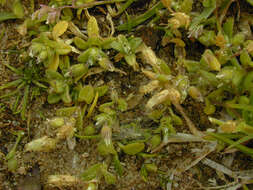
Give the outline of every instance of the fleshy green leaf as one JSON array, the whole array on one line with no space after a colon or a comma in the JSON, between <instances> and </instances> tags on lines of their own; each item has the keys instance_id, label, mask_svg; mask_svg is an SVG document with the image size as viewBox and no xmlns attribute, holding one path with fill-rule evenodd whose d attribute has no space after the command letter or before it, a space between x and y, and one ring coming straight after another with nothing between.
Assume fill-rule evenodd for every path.
<instances>
[{"instance_id":1,"label":"fleshy green leaf","mask_svg":"<svg viewBox=\"0 0 253 190\"><path fill-rule=\"evenodd\" d=\"M72 107L68 107L62 108L56 110L56 115L59 116L67 116L65 117L69 116L68 117L73 115L76 111L78 107L74 107L76 106Z\"/></svg>"},{"instance_id":2,"label":"fleshy green leaf","mask_svg":"<svg viewBox=\"0 0 253 190\"><path fill-rule=\"evenodd\" d=\"M69 70L70 70L71 75L75 78L75 82L76 82L81 78L88 72L88 68L83 64L74 64L76 65L72 65Z\"/></svg>"},{"instance_id":3,"label":"fleshy green leaf","mask_svg":"<svg viewBox=\"0 0 253 190\"><path fill-rule=\"evenodd\" d=\"M46 78L50 80L64 80L64 78L59 72L52 70L46 70Z\"/></svg>"},{"instance_id":4,"label":"fleshy green leaf","mask_svg":"<svg viewBox=\"0 0 253 190\"><path fill-rule=\"evenodd\" d=\"M97 48L89 48L78 57L78 62L87 63L89 64L87 65L93 65L97 59L99 59L101 56L101 50Z\"/></svg>"},{"instance_id":5,"label":"fleshy green leaf","mask_svg":"<svg viewBox=\"0 0 253 190\"><path fill-rule=\"evenodd\" d=\"M103 86L96 87L94 90L96 91L94 92L98 92L98 96L100 97L105 95L107 92L109 88L107 85L103 85Z\"/></svg>"},{"instance_id":6,"label":"fleshy green leaf","mask_svg":"<svg viewBox=\"0 0 253 190\"><path fill-rule=\"evenodd\" d=\"M54 93L53 94L49 94L47 98L48 103L50 104L54 104L60 101L61 99L61 95Z\"/></svg>"},{"instance_id":7,"label":"fleshy green leaf","mask_svg":"<svg viewBox=\"0 0 253 190\"><path fill-rule=\"evenodd\" d=\"M55 39L56 39L66 32L66 31L68 27L68 22L66 21L59 21L54 27L52 33L52 34L54 38Z\"/></svg>"},{"instance_id":8,"label":"fleshy green leaf","mask_svg":"<svg viewBox=\"0 0 253 190\"><path fill-rule=\"evenodd\" d=\"M216 57L211 50L207 49L202 56L201 61L200 61L203 65L208 66L209 69L213 71L220 71L221 67L221 65L217 58Z\"/></svg>"},{"instance_id":9,"label":"fleshy green leaf","mask_svg":"<svg viewBox=\"0 0 253 190\"><path fill-rule=\"evenodd\" d=\"M23 18L24 16L24 9L20 1L21 0L15 0L12 6L13 13L18 17L16 18Z\"/></svg>"},{"instance_id":10,"label":"fleshy green leaf","mask_svg":"<svg viewBox=\"0 0 253 190\"><path fill-rule=\"evenodd\" d=\"M78 48L82 50L84 50L88 48L89 46L88 42L87 42L82 39L78 37L75 37L74 39L74 43L77 47Z\"/></svg>"},{"instance_id":11,"label":"fleshy green leaf","mask_svg":"<svg viewBox=\"0 0 253 190\"><path fill-rule=\"evenodd\" d=\"M144 150L145 146L145 144L143 143L135 142L137 143L132 143L125 145L120 145L119 143L120 148L127 154L132 155L134 155Z\"/></svg>"},{"instance_id":12,"label":"fleshy green leaf","mask_svg":"<svg viewBox=\"0 0 253 190\"><path fill-rule=\"evenodd\" d=\"M88 85L86 86L85 86L80 90L78 98L78 101L81 102L85 101L88 104L92 103L93 100L95 95L94 90L94 88L92 86Z\"/></svg>"},{"instance_id":13,"label":"fleshy green leaf","mask_svg":"<svg viewBox=\"0 0 253 190\"><path fill-rule=\"evenodd\" d=\"M97 151L98 151L100 155L105 156L111 154L116 154L116 152L112 143L111 143L108 145L106 145L104 141L102 141L98 144Z\"/></svg>"},{"instance_id":14,"label":"fleshy green leaf","mask_svg":"<svg viewBox=\"0 0 253 190\"><path fill-rule=\"evenodd\" d=\"M71 103L72 99L71 99L69 86L67 85L65 88L63 93L61 97L62 101L67 104Z\"/></svg>"},{"instance_id":15,"label":"fleshy green leaf","mask_svg":"<svg viewBox=\"0 0 253 190\"><path fill-rule=\"evenodd\" d=\"M96 178L98 174L99 170L100 172L101 166L103 164L96 164L92 166L87 169L81 174L83 182L84 181L89 181Z\"/></svg>"},{"instance_id":16,"label":"fleshy green leaf","mask_svg":"<svg viewBox=\"0 0 253 190\"><path fill-rule=\"evenodd\" d=\"M18 18L14 13L10 12L0 12L0 22L7 20L14 19Z\"/></svg>"},{"instance_id":17,"label":"fleshy green leaf","mask_svg":"<svg viewBox=\"0 0 253 190\"><path fill-rule=\"evenodd\" d=\"M101 171L105 179L105 182L110 185L111 184L115 184L116 182L116 177L111 173L107 171L107 167L104 163L101 167Z\"/></svg>"},{"instance_id":18,"label":"fleshy green leaf","mask_svg":"<svg viewBox=\"0 0 253 190\"><path fill-rule=\"evenodd\" d=\"M87 28L87 30L89 38L99 38L99 28L95 17L93 16L91 16L88 21Z\"/></svg>"}]
</instances>

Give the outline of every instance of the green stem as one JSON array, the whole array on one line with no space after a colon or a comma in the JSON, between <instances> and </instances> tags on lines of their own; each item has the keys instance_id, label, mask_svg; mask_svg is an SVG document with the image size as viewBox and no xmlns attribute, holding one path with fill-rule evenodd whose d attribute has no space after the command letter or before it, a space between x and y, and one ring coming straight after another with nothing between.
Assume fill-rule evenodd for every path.
<instances>
[{"instance_id":1,"label":"green stem","mask_svg":"<svg viewBox=\"0 0 253 190\"><path fill-rule=\"evenodd\" d=\"M28 98L30 86L28 84L25 88L25 90L23 100L21 111L21 116L22 120L26 120L25 119L26 108L28 103Z\"/></svg>"},{"instance_id":2,"label":"green stem","mask_svg":"<svg viewBox=\"0 0 253 190\"><path fill-rule=\"evenodd\" d=\"M16 98L15 102L14 103L11 108L12 112L16 112L17 106L18 108L18 103L21 96L21 94L19 94Z\"/></svg>"},{"instance_id":3,"label":"green stem","mask_svg":"<svg viewBox=\"0 0 253 190\"><path fill-rule=\"evenodd\" d=\"M22 79L17 79L17 80L10 82L1 86L0 85L0 90L1 90L12 87L16 86L22 82Z\"/></svg>"},{"instance_id":4,"label":"green stem","mask_svg":"<svg viewBox=\"0 0 253 190\"><path fill-rule=\"evenodd\" d=\"M252 105L238 104L230 103L228 103L224 106L231 108L244 110L248 111L252 111L253 113L253 106Z\"/></svg>"},{"instance_id":5,"label":"green stem","mask_svg":"<svg viewBox=\"0 0 253 190\"><path fill-rule=\"evenodd\" d=\"M218 134L226 138L232 139L236 139L241 138L245 136L245 134L241 133L220 133Z\"/></svg>"},{"instance_id":6,"label":"green stem","mask_svg":"<svg viewBox=\"0 0 253 190\"><path fill-rule=\"evenodd\" d=\"M195 31L195 30L203 21L207 20L207 19L212 13L216 8L216 0L211 0L211 4L210 7L206 7L202 13L198 16L197 15L194 19L193 17L192 23L189 29L189 31Z\"/></svg>"},{"instance_id":7,"label":"green stem","mask_svg":"<svg viewBox=\"0 0 253 190\"><path fill-rule=\"evenodd\" d=\"M245 136L241 138L233 144L228 147L227 149L230 149L236 146L237 145L241 144L250 140L253 139L253 137L251 136Z\"/></svg>"},{"instance_id":8,"label":"green stem","mask_svg":"<svg viewBox=\"0 0 253 190\"><path fill-rule=\"evenodd\" d=\"M243 184L243 190L249 190L249 188L245 185L247 184Z\"/></svg>"},{"instance_id":9,"label":"green stem","mask_svg":"<svg viewBox=\"0 0 253 190\"><path fill-rule=\"evenodd\" d=\"M125 11L134 1L137 1L135 0L128 0L120 9L118 12L112 15L114 17L119 15Z\"/></svg>"},{"instance_id":10,"label":"green stem","mask_svg":"<svg viewBox=\"0 0 253 190\"><path fill-rule=\"evenodd\" d=\"M6 156L6 160L8 160L14 157L16 150L17 146L24 134L24 132L18 132L18 136L16 140L15 144L11 150Z\"/></svg>"},{"instance_id":11,"label":"green stem","mask_svg":"<svg viewBox=\"0 0 253 190\"><path fill-rule=\"evenodd\" d=\"M39 87L43 88L47 88L48 87L43 84L35 80L32 80L32 83Z\"/></svg>"},{"instance_id":12,"label":"green stem","mask_svg":"<svg viewBox=\"0 0 253 190\"><path fill-rule=\"evenodd\" d=\"M160 2L158 3L149 10L147 11L143 14L133 19L128 20L128 22L117 27L117 28L119 31L130 30L135 27L139 25L150 18L156 14L157 10L159 10L163 8L164 7L162 3Z\"/></svg>"},{"instance_id":13,"label":"green stem","mask_svg":"<svg viewBox=\"0 0 253 190\"><path fill-rule=\"evenodd\" d=\"M98 92L97 92L93 101L92 105L90 107L86 117L89 118L93 112L96 105L97 105L98 97Z\"/></svg>"},{"instance_id":14,"label":"green stem","mask_svg":"<svg viewBox=\"0 0 253 190\"><path fill-rule=\"evenodd\" d=\"M10 69L10 70L19 75L23 74L21 73L23 72L10 65L6 63L4 65Z\"/></svg>"},{"instance_id":15,"label":"green stem","mask_svg":"<svg viewBox=\"0 0 253 190\"><path fill-rule=\"evenodd\" d=\"M235 142L234 141L219 134L210 132L208 134L223 142L224 142L230 145L234 145L234 147L235 147L240 150L240 151L253 157L253 149L252 149L240 144L235 144Z\"/></svg>"},{"instance_id":16,"label":"green stem","mask_svg":"<svg viewBox=\"0 0 253 190\"><path fill-rule=\"evenodd\" d=\"M0 95L0 99L9 97L14 95L20 91L18 90L14 90L16 91L13 91L9 93L5 94L1 96Z\"/></svg>"},{"instance_id":17,"label":"green stem","mask_svg":"<svg viewBox=\"0 0 253 190\"><path fill-rule=\"evenodd\" d=\"M219 9L219 12L221 12L221 16L220 14L218 21L217 22L217 27L219 32L222 32L222 24L224 17L225 17L229 7L230 7L231 3L235 1L233 0L224 0L221 5Z\"/></svg>"},{"instance_id":18,"label":"green stem","mask_svg":"<svg viewBox=\"0 0 253 190\"><path fill-rule=\"evenodd\" d=\"M212 117L208 117L208 118L211 123L219 125L219 126L224 124L225 122L222 121Z\"/></svg>"},{"instance_id":19,"label":"green stem","mask_svg":"<svg viewBox=\"0 0 253 190\"><path fill-rule=\"evenodd\" d=\"M96 139L100 138L100 135L84 136L80 136L82 135L75 134L74 136L81 139Z\"/></svg>"},{"instance_id":20,"label":"green stem","mask_svg":"<svg viewBox=\"0 0 253 190\"><path fill-rule=\"evenodd\" d=\"M22 83L18 85L16 89L18 90L22 88L26 85L26 82L24 80Z\"/></svg>"}]
</instances>

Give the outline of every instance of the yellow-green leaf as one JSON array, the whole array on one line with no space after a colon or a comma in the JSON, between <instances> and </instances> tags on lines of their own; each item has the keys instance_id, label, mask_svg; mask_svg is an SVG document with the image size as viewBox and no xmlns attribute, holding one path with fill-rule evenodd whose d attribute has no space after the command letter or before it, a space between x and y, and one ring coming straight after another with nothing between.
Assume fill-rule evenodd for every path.
<instances>
[{"instance_id":1,"label":"yellow-green leaf","mask_svg":"<svg viewBox=\"0 0 253 190\"><path fill-rule=\"evenodd\" d=\"M55 48L56 53L58 53L60 55L65 55L71 52L72 50L70 45L68 45L61 41L57 41L55 45L56 45Z\"/></svg>"},{"instance_id":2,"label":"yellow-green leaf","mask_svg":"<svg viewBox=\"0 0 253 190\"><path fill-rule=\"evenodd\" d=\"M88 48L89 46L89 44L82 39L78 37L75 37L73 41L74 41L74 43L77 47L78 48L82 50L84 50Z\"/></svg>"},{"instance_id":3,"label":"yellow-green leaf","mask_svg":"<svg viewBox=\"0 0 253 190\"><path fill-rule=\"evenodd\" d=\"M87 104L90 104L94 98L95 93L94 92L94 88L92 86L88 85L86 86L84 86L80 91L78 99L79 102L85 101Z\"/></svg>"},{"instance_id":4,"label":"yellow-green leaf","mask_svg":"<svg viewBox=\"0 0 253 190\"><path fill-rule=\"evenodd\" d=\"M53 59L51 59L51 63L50 61L48 68L50 70L57 71L59 64L59 56L57 53L55 54Z\"/></svg>"},{"instance_id":5,"label":"yellow-green leaf","mask_svg":"<svg viewBox=\"0 0 253 190\"><path fill-rule=\"evenodd\" d=\"M68 27L68 22L66 21L61 21L57 23L54 27L52 33L54 39L58 38L59 37L66 32L66 31Z\"/></svg>"},{"instance_id":6,"label":"yellow-green leaf","mask_svg":"<svg viewBox=\"0 0 253 190\"><path fill-rule=\"evenodd\" d=\"M138 142L134 143L131 143L124 146L119 147L122 148L125 153L130 155L134 155L144 150L145 146L145 144L141 142L140 143Z\"/></svg>"},{"instance_id":7,"label":"yellow-green leaf","mask_svg":"<svg viewBox=\"0 0 253 190\"><path fill-rule=\"evenodd\" d=\"M23 18L24 16L24 10L22 5L20 1L19 0L15 0L15 1L12 7L13 13L19 18Z\"/></svg>"},{"instance_id":8,"label":"yellow-green leaf","mask_svg":"<svg viewBox=\"0 0 253 190\"><path fill-rule=\"evenodd\" d=\"M210 49L206 49L203 55L202 56L201 60L200 62L208 66L210 70L215 71L220 71L221 69L221 65L219 61Z\"/></svg>"},{"instance_id":9,"label":"yellow-green leaf","mask_svg":"<svg viewBox=\"0 0 253 190\"><path fill-rule=\"evenodd\" d=\"M91 37L98 38L99 36L99 28L95 17L91 16L89 19L87 26L88 35L91 39Z\"/></svg>"}]
</instances>

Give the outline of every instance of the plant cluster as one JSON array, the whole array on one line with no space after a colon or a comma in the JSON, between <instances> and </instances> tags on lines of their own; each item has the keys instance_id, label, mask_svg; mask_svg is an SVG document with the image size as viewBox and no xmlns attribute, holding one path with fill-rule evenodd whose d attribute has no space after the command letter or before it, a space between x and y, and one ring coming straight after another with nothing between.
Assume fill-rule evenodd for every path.
<instances>
[{"instance_id":1,"label":"plant cluster","mask_svg":"<svg viewBox=\"0 0 253 190\"><path fill-rule=\"evenodd\" d=\"M16 99L12 109L14 113L20 113L22 118L26 120L26 114L29 107L29 102L37 92L46 91L48 104L63 103L65 107L57 110L56 117L49 119L49 125L56 130L54 137L45 136L32 141L26 145L25 150L43 152L53 151L58 143L64 140L70 141L75 138L84 139L93 139L97 144L97 152L105 158L105 162L96 164L85 170L81 176L81 180L89 184L87 189L98 189L97 185L102 179L108 184L115 184L118 177L109 170L112 165L118 175L123 176L124 168L119 158L119 152L144 159L140 172L144 181L148 181L148 175L152 172L165 177L165 174L152 162L152 158L159 157L159 151L170 142L219 142L215 149L219 151L240 151L253 157L253 149L246 145L253 137L253 73L252 68L253 44L251 28L253 24L251 15L240 13L227 16L231 6L235 6L239 13L240 3L233 0L204 0L199 2L202 12L193 12L194 0L184 0L178 1L168 0L154 1L150 9L134 18L130 17L126 11L127 21L115 27L112 19L124 13L134 1L130 0L125 1L65 0L53 0L47 5L42 5L40 9L33 13L33 18L27 18L18 28L20 35L27 35L32 38L29 48L30 59L20 70L9 64L4 65L17 75L17 79L0 86L0 92L10 88L16 89L0 96L1 99L16 95ZM143 128L140 123L134 121L123 125L118 117L128 110L129 96L125 99L110 83L100 82L93 78L100 74L108 75L112 72L116 72L120 78L130 72L123 69L146 76L149 81L138 89L138 97L145 101L146 95L152 95L145 104L146 116L155 123L156 128ZM143 42L141 38L123 33L125 31L131 32L144 22L163 32L161 43L163 47L173 44L174 56L170 64L157 57L154 51ZM203 111L213 125L213 132L199 130L191 120L182 105L187 98L199 104L204 104ZM108 13L109 31L107 35L102 34L96 17L90 15L89 8L105 3ZM14 18L24 18L21 2L17 0L13 6L13 13L7 13L4 18L0 16L0 21L13 18L8 14L12 14ZM63 176L51 176L49 180L52 185L61 186L59 181L66 178L73 181L79 179ZM191 57L189 51L191 43L197 43L204 49L199 51L197 57ZM177 126L182 126L185 122L192 134L182 134L177 132ZM13 162L14 156L6 156L7 163ZM22 135L18 135L18 139L14 148L14 152ZM87 20L84 26L77 21ZM14 171L16 166L9 165L10 170ZM114 37L114 31L123 32ZM247 0L249 5L253 5L252 0ZM6 1L0 1L4 5Z\"/></svg>"}]
</instances>

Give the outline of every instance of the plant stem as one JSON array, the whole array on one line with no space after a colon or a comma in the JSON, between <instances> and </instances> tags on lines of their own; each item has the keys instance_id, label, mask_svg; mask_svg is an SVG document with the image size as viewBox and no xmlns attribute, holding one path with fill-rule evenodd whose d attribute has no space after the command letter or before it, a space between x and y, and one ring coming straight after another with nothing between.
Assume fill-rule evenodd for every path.
<instances>
[{"instance_id":1,"label":"plant stem","mask_svg":"<svg viewBox=\"0 0 253 190\"><path fill-rule=\"evenodd\" d=\"M100 135L84 136L80 136L82 135L75 134L74 136L81 139L95 139L100 138Z\"/></svg>"},{"instance_id":2,"label":"plant stem","mask_svg":"<svg viewBox=\"0 0 253 190\"><path fill-rule=\"evenodd\" d=\"M25 88L25 89L22 105L21 112L21 116L22 120L25 120L26 106L27 108L28 98L30 86L28 84Z\"/></svg>"},{"instance_id":3,"label":"plant stem","mask_svg":"<svg viewBox=\"0 0 253 190\"><path fill-rule=\"evenodd\" d=\"M118 16L119 15L125 11L134 1L137 1L135 0L127 0L127 2L122 6L118 12L112 15L112 17Z\"/></svg>"},{"instance_id":4,"label":"plant stem","mask_svg":"<svg viewBox=\"0 0 253 190\"><path fill-rule=\"evenodd\" d=\"M234 141L219 134L210 132L208 134L223 142L224 142L230 145L233 145L242 152L251 156L252 158L253 156L253 149L252 149L240 144L236 144Z\"/></svg>"},{"instance_id":5,"label":"plant stem","mask_svg":"<svg viewBox=\"0 0 253 190\"><path fill-rule=\"evenodd\" d=\"M160 2L158 3L149 10L143 14L133 19L131 19L126 23L119 26L117 28L119 31L130 30L135 27L139 25L156 14L156 12L164 7L162 3Z\"/></svg>"},{"instance_id":6,"label":"plant stem","mask_svg":"<svg viewBox=\"0 0 253 190\"><path fill-rule=\"evenodd\" d=\"M239 104L227 103L226 106L230 108L232 108L244 110L253 112L253 106L251 105Z\"/></svg>"}]
</instances>

